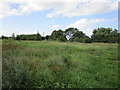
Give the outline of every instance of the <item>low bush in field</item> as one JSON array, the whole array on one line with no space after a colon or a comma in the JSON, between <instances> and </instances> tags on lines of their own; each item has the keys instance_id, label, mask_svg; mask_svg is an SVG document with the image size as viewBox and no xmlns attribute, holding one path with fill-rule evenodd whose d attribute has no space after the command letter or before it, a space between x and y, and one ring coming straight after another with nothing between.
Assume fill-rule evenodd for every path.
<instances>
[{"instance_id":1,"label":"low bush in field","mask_svg":"<svg viewBox=\"0 0 120 90\"><path fill-rule=\"evenodd\" d=\"M11 59L4 59L3 63L3 67L5 70L4 69L2 74L3 78L3 89L4 87L7 88L5 87L10 88L26 88L31 87L32 81L31 82L32 78L31 80L29 69L25 68L22 64L22 63L16 61Z\"/></svg>"}]
</instances>

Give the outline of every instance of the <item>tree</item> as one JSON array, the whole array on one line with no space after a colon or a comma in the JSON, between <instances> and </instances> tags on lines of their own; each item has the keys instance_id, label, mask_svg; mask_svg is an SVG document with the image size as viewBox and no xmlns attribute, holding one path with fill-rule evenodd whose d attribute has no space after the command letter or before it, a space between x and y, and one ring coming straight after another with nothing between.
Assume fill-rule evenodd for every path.
<instances>
[{"instance_id":1,"label":"tree","mask_svg":"<svg viewBox=\"0 0 120 90\"><path fill-rule=\"evenodd\" d=\"M71 38L70 41L72 41L81 42L79 38L77 37L73 37L75 38Z\"/></svg>"},{"instance_id":2,"label":"tree","mask_svg":"<svg viewBox=\"0 0 120 90\"><path fill-rule=\"evenodd\" d=\"M73 38L76 37L78 37L80 40L80 38L84 38L86 36L82 31L78 31L73 34Z\"/></svg>"},{"instance_id":3,"label":"tree","mask_svg":"<svg viewBox=\"0 0 120 90\"><path fill-rule=\"evenodd\" d=\"M76 28L71 27L65 30L65 32L66 37L69 41L71 39L74 33L78 31L78 29Z\"/></svg>"},{"instance_id":4,"label":"tree","mask_svg":"<svg viewBox=\"0 0 120 90\"><path fill-rule=\"evenodd\" d=\"M1 38L2 39L8 39L8 37L2 35Z\"/></svg>"},{"instance_id":5,"label":"tree","mask_svg":"<svg viewBox=\"0 0 120 90\"><path fill-rule=\"evenodd\" d=\"M15 34L13 32L12 37L12 39L15 40Z\"/></svg>"},{"instance_id":6,"label":"tree","mask_svg":"<svg viewBox=\"0 0 120 90\"><path fill-rule=\"evenodd\" d=\"M86 43L91 43L92 42L91 38L87 37L83 39L83 42Z\"/></svg>"},{"instance_id":7,"label":"tree","mask_svg":"<svg viewBox=\"0 0 120 90\"><path fill-rule=\"evenodd\" d=\"M67 41L66 37L64 36L60 36L58 39L58 41L63 42Z\"/></svg>"},{"instance_id":8,"label":"tree","mask_svg":"<svg viewBox=\"0 0 120 90\"><path fill-rule=\"evenodd\" d=\"M48 40L52 37L49 35L48 35L44 38L47 40Z\"/></svg>"},{"instance_id":9,"label":"tree","mask_svg":"<svg viewBox=\"0 0 120 90\"><path fill-rule=\"evenodd\" d=\"M56 40L59 36L58 32L55 30L54 30L51 35L51 39Z\"/></svg>"},{"instance_id":10,"label":"tree","mask_svg":"<svg viewBox=\"0 0 120 90\"><path fill-rule=\"evenodd\" d=\"M102 28L95 29L94 28L93 33L91 37L93 42L98 42L111 43L115 43L116 42L117 44L118 40L118 36L119 36L117 31L119 30L114 29L114 30L111 28L106 28L100 27Z\"/></svg>"},{"instance_id":11,"label":"tree","mask_svg":"<svg viewBox=\"0 0 120 90\"><path fill-rule=\"evenodd\" d=\"M16 40L41 40L42 38L40 34L39 35L39 31L37 34L30 34L24 35L26 34L21 35L17 35Z\"/></svg>"},{"instance_id":12,"label":"tree","mask_svg":"<svg viewBox=\"0 0 120 90\"><path fill-rule=\"evenodd\" d=\"M91 39L81 31L76 31L78 32L75 32L70 40L71 41L86 42L87 42L88 39ZM90 41L89 40L89 42L90 42Z\"/></svg>"},{"instance_id":13,"label":"tree","mask_svg":"<svg viewBox=\"0 0 120 90\"><path fill-rule=\"evenodd\" d=\"M38 31L36 35L36 40L41 40L41 36Z\"/></svg>"},{"instance_id":14,"label":"tree","mask_svg":"<svg viewBox=\"0 0 120 90\"><path fill-rule=\"evenodd\" d=\"M20 40L20 36L18 34L16 37L16 40Z\"/></svg>"},{"instance_id":15,"label":"tree","mask_svg":"<svg viewBox=\"0 0 120 90\"><path fill-rule=\"evenodd\" d=\"M41 40L45 40L45 37L41 37Z\"/></svg>"},{"instance_id":16,"label":"tree","mask_svg":"<svg viewBox=\"0 0 120 90\"><path fill-rule=\"evenodd\" d=\"M62 41L66 41L67 40L65 35L64 32L64 30L63 32L60 28L58 31L54 30L51 35L51 39L54 40Z\"/></svg>"}]
</instances>

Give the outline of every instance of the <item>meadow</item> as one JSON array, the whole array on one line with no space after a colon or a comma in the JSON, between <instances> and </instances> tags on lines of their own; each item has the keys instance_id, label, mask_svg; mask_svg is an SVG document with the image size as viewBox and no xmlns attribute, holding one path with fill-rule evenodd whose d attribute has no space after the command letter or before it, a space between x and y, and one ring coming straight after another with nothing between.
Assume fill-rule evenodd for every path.
<instances>
[{"instance_id":1,"label":"meadow","mask_svg":"<svg viewBox=\"0 0 120 90\"><path fill-rule=\"evenodd\" d=\"M2 87L5 88L117 88L118 86L118 61L119 63L118 56L118 44L98 43L88 43L68 42L47 41L23 41L7 40L3 40L2 43L2 69L3 67L2 75L3 83Z\"/></svg>"}]
</instances>

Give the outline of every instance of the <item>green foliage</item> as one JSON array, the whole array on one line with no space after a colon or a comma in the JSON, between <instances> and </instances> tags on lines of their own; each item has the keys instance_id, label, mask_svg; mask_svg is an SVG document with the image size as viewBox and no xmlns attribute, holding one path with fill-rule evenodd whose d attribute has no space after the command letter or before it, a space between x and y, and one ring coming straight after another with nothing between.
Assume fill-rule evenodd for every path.
<instances>
[{"instance_id":1,"label":"green foliage","mask_svg":"<svg viewBox=\"0 0 120 90\"><path fill-rule=\"evenodd\" d=\"M91 36L92 40L92 42L98 42L111 43L118 43L118 38L119 34L116 29L112 30L112 28L97 28L99 29L95 29L93 32L93 35Z\"/></svg>"},{"instance_id":2,"label":"green foliage","mask_svg":"<svg viewBox=\"0 0 120 90\"><path fill-rule=\"evenodd\" d=\"M91 38L87 37L89 38L84 38L83 41L85 43L91 43L92 42Z\"/></svg>"},{"instance_id":3,"label":"green foliage","mask_svg":"<svg viewBox=\"0 0 120 90\"><path fill-rule=\"evenodd\" d=\"M36 36L36 40L41 40L41 34L40 36L39 31Z\"/></svg>"},{"instance_id":4,"label":"green foliage","mask_svg":"<svg viewBox=\"0 0 120 90\"><path fill-rule=\"evenodd\" d=\"M31 80L30 74L29 70L22 65L21 62L14 61L11 59L4 59L3 63L4 69L5 69L7 70L3 70L2 74L3 78L2 76L3 83L1 84L3 84L3 88L7 88L5 87L10 88L27 88L32 87L31 84L33 84Z\"/></svg>"},{"instance_id":5,"label":"green foliage","mask_svg":"<svg viewBox=\"0 0 120 90\"><path fill-rule=\"evenodd\" d=\"M72 38L77 37L80 39L80 38L84 38L86 36L82 31L78 31L74 33Z\"/></svg>"},{"instance_id":6,"label":"green foliage","mask_svg":"<svg viewBox=\"0 0 120 90\"><path fill-rule=\"evenodd\" d=\"M26 68L22 62L17 59L19 58L14 58L15 51L17 54L16 50L22 48L16 43L15 43L13 39L9 40L11 39L7 40L6 40L3 42L7 44L3 44L2 49L2 53L3 51L2 57L3 61L2 62L2 66L4 69L2 72L2 87L5 88L24 88L33 87L30 85L34 85L32 82L31 76L30 76L31 74L28 68Z\"/></svg>"},{"instance_id":7,"label":"green foliage","mask_svg":"<svg viewBox=\"0 0 120 90\"><path fill-rule=\"evenodd\" d=\"M119 34L117 29L112 30L114 29L110 28L103 28L103 27L96 29L93 30L93 35L92 33L91 38L81 31L80 31L76 28L71 27L67 29L64 30L66 31L64 31L60 29L58 30L59 31L55 30L50 34L52 35L47 35L46 37L42 37L39 33L35 34L27 35L22 34L24 35L17 35L15 38L14 32L12 36L13 37L7 37L3 36L0 38L4 39L13 38L13 40L36 40L36 41L45 40L56 41L54 40L62 42L69 41L74 42L72 41L76 42L87 43L96 42L111 43L118 43L120 39L119 40L120 32Z\"/></svg>"},{"instance_id":8,"label":"green foliage","mask_svg":"<svg viewBox=\"0 0 120 90\"><path fill-rule=\"evenodd\" d=\"M16 40L20 40L20 36L18 34L16 37Z\"/></svg>"},{"instance_id":9,"label":"green foliage","mask_svg":"<svg viewBox=\"0 0 120 90\"><path fill-rule=\"evenodd\" d=\"M15 34L13 32L12 37L12 39L15 40Z\"/></svg>"},{"instance_id":10,"label":"green foliage","mask_svg":"<svg viewBox=\"0 0 120 90\"><path fill-rule=\"evenodd\" d=\"M64 36L60 36L58 39L58 41L64 42L67 41L66 37Z\"/></svg>"},{"instance_id":11,"label":"green foliage","mask_svg":"<svg viewBox=\"0 0 120 90\"><path fill-rule=\"evenodd\" d=\"M76 28L71 27L65 30L65 34L68 39L71 39L74 33L78 31L78 29Z\"/></svg>"},{"instance_id":12,"label":"green foliage","mask_svg":"<svg viewBox=\"0 0 120 90\"><path fill-rule=\"evenodd\" d=\"M54 40L56 40L64 42L67 40L64 34L64 31L60 30L56 31L57 30L54 30L51 35L51 39Z\"/></svg>"},{"instance_id":13,"label":"green foliage","mask_svg":"<svg viewBox=\"0 0 120 90\"><path fill-rule=\"evenodd\" d=\"M77 37L73 37L75 38L70 39L70 41L73 41L80 42L80 39Z\"/></svg>"},{"instance_id":14,"label":"green foliage","mask_svg":"<svg viewBox=\"0 0 120 90\"><path fill-rule=\"evenodd\" d=\"M27 35L17 35L16 40L41 40L41 36L38 32L37 34Z\"/></svg>"},{"instance_id":15,"label":"green foliage","mask_svg":"<svg viewBox=\"0 0 120 90\"><path fill-rule=\"evenodd\" d=\"M3 40L2 48L3 50L2 54L3 60L3 88L55 88L117 88L118 84L118 61L119 63L118 56L118 51L117 53L118 48L118 44L98 43L93 43L87 44L89 43L68 42L60 43L62 42L52 41L16 41L11 39L10 41L8 40Z\"/></svg>"},{"instance_id":16,"label":"green foliage","mask_svg":"<svg viewBox=\"0 0 120 90\"><path fill-rule=\"evenodd\" d=\"M47 40L49 40L51 36L49 35L48 35L44 38Z\"/></svg>"},{"instance_id":17,"label":"green foliage","mask_svg":"<svg viewBox=\"0 0 120 90\"><path fill-rule=\"evenodd\" d=\"M2 39L8 39L8 37L2 35L1 38Z\"/></svg>"},{"instance_id":18,"label":"green foliage","mask_svg":"<svg viewBox=\"0 0 120 90\"><path fill-rule=\"evenodd\" d=\"M91 43L91 39L87 36L81 31L76 31L78 32L75 32L70 40L73 41L84 43Z\"/></svg>"}]
</instances>

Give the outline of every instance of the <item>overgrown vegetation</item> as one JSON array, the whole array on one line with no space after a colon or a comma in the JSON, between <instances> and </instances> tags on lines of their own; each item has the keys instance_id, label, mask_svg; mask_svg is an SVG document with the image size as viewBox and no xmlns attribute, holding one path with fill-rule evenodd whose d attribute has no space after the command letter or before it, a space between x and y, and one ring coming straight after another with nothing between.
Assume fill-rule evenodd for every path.
<instances>
[{"instance_id":1,"label":"overgrown vegetation","mask_svg":"<svg viewBox=\"0 0 120 90\"><path fill-rule=\"evenodd\" d=\"M23 41L7 40L3 40L2 48L3 53L2 55L3 61L2 59L3 65L3 84L3 88L55 88L117 88L118 86L118 61L119 63L118 56L118 46L117 44L99 43L88 43L66 42L46 41Z\"/></svg>"}]
</instances>

